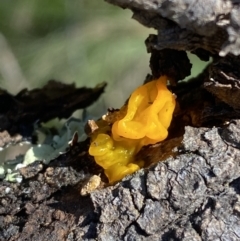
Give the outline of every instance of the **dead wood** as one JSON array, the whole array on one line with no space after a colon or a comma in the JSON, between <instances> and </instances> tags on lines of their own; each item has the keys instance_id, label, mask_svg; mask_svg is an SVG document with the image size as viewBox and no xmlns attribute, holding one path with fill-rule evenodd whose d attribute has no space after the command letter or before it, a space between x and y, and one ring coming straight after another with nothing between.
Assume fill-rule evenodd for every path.
<instances>
[{"instance_id":1,"label":"dead wood","mask_svg":"<svg viewBox=\"0 0 240 241\"><path fill-rule=\"evenodd\" d=\"M107 1L133 11L133 17L146 26L155 28L159 34L149 36L146 42L147 50L151 53L150 66L153 74L146 81L164 74L170 77L172 91L177 95L177 105L167 140L156 145L143 148L139 154L145 161L146 167L113 186L101 188L84 197L80 195L81 186L89 175L102 173L102 171L87 154L88 142L76 144L66 153L46 166L41 162L37 162L21 170L24 177L23 184L0 182L0 240L42 240L155 240L240 240L240 187L240 120L239 81L240 77L239 66L239 55L240 2L219 0L202 1L186 0L181 1L153 0L107 0ZM212 61L199 76L186 83L178 82L190 74L191 66L185 51L189 50L205 61L211 57Z\"/></svg>"},{"instance_id":2,"label":"dead wood","mask_svg":"<svg viewBox=\"0 0 240 241\"><path fill-rule=\"evenodd\" d=\"M93 88L76 88L74 84L66 84L51 80L43 88L30 90L25 89L21 91L15 97L4 90L0 90L0 131L8 131L11 135L19 133L27 137L31 136L33 125L39 123L47 121L57 117L62 118L68 118L76 109L83 109L92 104L103 93L106 83L101 84ZM6 144L2 140L1 147L2 147Z\"/></svg>"}]
</instances>

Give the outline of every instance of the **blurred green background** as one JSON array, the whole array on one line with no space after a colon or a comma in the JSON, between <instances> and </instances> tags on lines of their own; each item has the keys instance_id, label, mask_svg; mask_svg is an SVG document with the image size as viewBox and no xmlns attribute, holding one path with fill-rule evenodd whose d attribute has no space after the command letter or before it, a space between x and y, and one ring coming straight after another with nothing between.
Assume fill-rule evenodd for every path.
<instances>
[{"instance_id":1,"label":"blurred green background","mask_svg":"<svg viewBox=\"0 0 240 241\"><path fill-rule=\"evenodd\" d=\"M74 83L78 86L85 86L93 87L97 83L105 81L109 83L103 100L106 106L119 107L135 87L141 84L149 70L148 64L149 58L144 45L144 41L150 32L155 32L142 26L131 18L131 12L111 5L101 0L60 0L56 1L42 0L29 0L13 1L1 0L0 5L0 14L1 18L0 25L0 83L2 88L6 88L11 93L16 93L25 87L32 88L43 86L49 79L55 79L67 83Z\"/></svg>"},{"instance_id":2,"label":"blurred green background","mask_svg":"<svg viewBox=\"0 0 240 241\"><path fill-rule=\"evenodd\" d=\"M100 101L103 108L110 107L120 107L134 88L142 83L149 70L149 58L144 43L149 33L155 33L154 29L148 29L131 19L131 11L118 8L107 3L102 0L60 0L56 1L42 0L23 0L19 1L3 0L0 3L0 83L1 87L14 94L26 87L30 89L43 86L49 79L55 79L67 83L74 83L78 86L94 87L96 84L104 81L108 82L108 87L104 96Z\"/></svg>"}]
</instances>

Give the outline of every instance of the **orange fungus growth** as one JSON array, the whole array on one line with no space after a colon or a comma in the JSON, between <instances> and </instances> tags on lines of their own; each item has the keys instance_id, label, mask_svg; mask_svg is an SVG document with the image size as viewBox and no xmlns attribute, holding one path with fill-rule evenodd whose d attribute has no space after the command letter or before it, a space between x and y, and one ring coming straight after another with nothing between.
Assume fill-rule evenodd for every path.
<instances>
[{"instance_id":1,"label":"orange fungus growth","mask_svg":"<svg viewBox=\"0 0 240 241\"><path fill-rule=\"evenodd\" d=\"M167 88L167 76L162 76L157 80L151 81L137 88L132 94L128 102L127 109L124 105L120 110L121 114L118 116L123 116L123 117L114 122L112 128L106 131L109 128L100 128L92 137L92 141L89 150L90 155L94 156L96 163L103 167L105 173L108 178L110 183L120 180L125 176L134 172L144 165L141 160L135 160L135 156L142 146L159 142L165 139L168 134L167 130L171 122L173 113L175 106L175 98L171 92Z\"/></svg>"}]
</instances>

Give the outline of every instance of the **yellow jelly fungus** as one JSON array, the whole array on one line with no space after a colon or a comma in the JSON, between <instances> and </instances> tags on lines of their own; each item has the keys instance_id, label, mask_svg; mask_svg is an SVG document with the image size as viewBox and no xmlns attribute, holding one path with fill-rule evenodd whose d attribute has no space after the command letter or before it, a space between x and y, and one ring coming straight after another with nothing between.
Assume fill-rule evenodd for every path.
<instances>
[{"instance_id":1,"label":"yellow jelly fungus","mask_svg":"<svg viewBox=\"0 0 240 241\"><path fill-rule=\"evenodd\" d=\"M120 110L122 118L114 122L112 128L102 125L96 133L92 137L92 141L89 150L90 155L94 156L96 163L103 167L105 173L108 178L110 183L120 180L125 176L134 172L144 165L141 160L137 161L134 158L138 151L145 145L154 144L163 140L167 137L168 133L167 130L171 122L172 116L175 106L175 99L172 93L167 88L167 76L162 76L157 80L151 81L141 86L134 91L129 99L127 109L124 105Z\"/></svg>"}]
</instances>

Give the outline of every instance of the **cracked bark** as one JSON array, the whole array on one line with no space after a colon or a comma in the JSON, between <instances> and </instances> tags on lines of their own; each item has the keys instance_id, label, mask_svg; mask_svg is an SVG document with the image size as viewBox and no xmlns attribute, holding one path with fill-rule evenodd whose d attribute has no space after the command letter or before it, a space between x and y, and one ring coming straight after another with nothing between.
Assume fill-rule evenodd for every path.
<instances>
[{"instance_id":1,"label":"cracked bark","mask_svg":"<svg viewBox=\"0 0 240 241\"><path fill-rule=\"evenodd\" d=\"M182 145L175 150L178 154L176 158L169 157L166 161L158 163L148 169L143 169L114 186L96 191L87 197L80 197L78 189L73 185L78 183L82 176L72 169L68 170L68 177L64 175L56 175L49 181L50 187L45 187L41 185L44 174L38 173L35 181L31 180L19 188L18 195L23 198L14 203L14 188L17 184L4 183L1 187L2 194L8 185L13 190L2 197L2 204L1 213L18 214L8 227L7 217L11 215L2 216L1 225L4 229L1 240L41 240L46 239L51 235L52 240L116 240L234 240L239 240L240 236L239 229L240 222L239 217L240 202L239 198L240 188L240 154L239 145L240 120L234 120L224 127L202 128L186 127ZM32 184L37 195L28 192ZM64 167L59 167L64 173ZM6 236L11 232L11 237ZM63 187L69 184L69 188ZM55 190L59 190L57 196Z\"/></svg>"},{"instance_id":2,"label":"cracked bark","mask_svg":"<svg viewBox=\"0 0 240 241\"><path fill-rule=\"evenodd\" d=\"M108 2L133 10L133 17L146 26L156 28L159 35L149 37L146 42L147 48L151 55L150 63L152 74L149 79L157 77L162 74L169 75L173 91L177 96L178 103L168 139L162 143L143 149L139 154L151 166L135 173L115 185L94 191L89 196L81 197L79 193L79 183L86 177L86 172L81 169L80 155L68 154L52 163L50 167L41 166L29 167L35 169L35 175L25 179L23 185L2 182L0 188L0 240L95 240L236 240L240 240L240 128L239 112L240 106L239 95L239 47L240 43L239 36L239 1L227 1L219 0L203 1L185 0L181 1L153 0L108 0ZM184 51L191 51L205 61L212 56L212 62L199 76L188 83L177 83L189 74L191 66Z\"/></svg>"},{"instance_id":3,"label":"cracked bark","mask_svg":"<svg viewBox=\"0 0 240 241\"><path fill-rule=\"evenodd\" d=\"M178 149L179 154L175 159L171 158L159 163L148 170L142 170L131 177L114 187L92 193L91 198L94 204L95 210L99 210L99 222L96 227L99 231L98 236L98 240L216 240L220 239L227 240L239 240L239 225L240 223L238 210L239 206L239 172L240 150L235 148L236 144L239 145L239 137L236 133L240 127L240 122L237 120L222 128L200 128L186 127L184 138L182 144ZM126 200L126 196L123 197L122 193L129 193L129 189L136 197L129 204L130 197ZM121 231L123 223L128 230L122 235ZM133 202L142 203L134 209ZM126 213L123 211L127 204L128 208ZM103 207L103 201L108 204ZM140 211L137 216L135 211ZM102 217L114 217L112 219Z\"/></svg>"}]
</instances>

